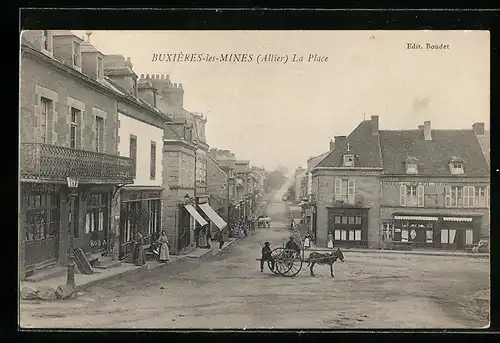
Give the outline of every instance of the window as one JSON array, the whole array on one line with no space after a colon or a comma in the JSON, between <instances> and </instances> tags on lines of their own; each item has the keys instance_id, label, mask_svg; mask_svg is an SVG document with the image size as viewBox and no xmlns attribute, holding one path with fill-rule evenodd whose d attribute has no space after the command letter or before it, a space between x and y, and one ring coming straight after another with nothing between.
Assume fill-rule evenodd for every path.
<instances>
[{"instance_id":1,"label":"window","mask_svg":"<svg viewBox=\"0 0 500 343\"><path fill-rule=\"evenodd\" d=\"M463 163L461 162L454 162L450 163L450 171L452 175L460 175L464 173Z\"/></svg>"},{"instance_id":2,"label":"window","mask_svg":"<svg viewBox=\"0 0 500 343\"><path fill-rule=\"evenodd\" d=\"M336 229L334 232L334 239L337 241L361 241L361 230L357 229L358 230L352 230Z\"/></svg>"},{"instance_id":3,"label":"window","mask_svg":"<svg viewBox=\"0 0 500 343\"><path fill-rule=\"evenodd\" d=\"M433 231L431 230L426 230L426 243L432 243L433 241Z\"/></svg>"},{"instance_id":4,"label":"window","mask_svg":"<svg viewBox=\"0 0 500 343\"><path fill-rule=\"evenodd\" d=\"M408 242L408 230L406 229L402 229L401 234L401 241L404 242Z\"/></svg>"},{"instance_id":5,"label":"window","mask_svg":"<svg viewBox=\"0 0 500 343\"><path fill-rule=\"evenodd\" d=\"M423 207L424 205L424 185L409 185L402 183L400 186L400 206Z\"/></svg>"},{"instance_id":6,"label":"window","mask_svg":"<svg viewBox=\"0 0 500 343\"><path fill-rule=\"evenodd\" d=\"M49 143L48 140L48 127L49 117L52 106L52 101L46 98L42 97L40 98L41 106L41 110L40 115L41 113L40 121L41 135L41 139L42 143Z\"/></svg>"},{"instance_id":7,"label":"window","mask_svg":"<svg viewBox=\"0 0 500 343\"><path fill-rule=\"evenodd\" d=\"M105 230L105 227L107 219L107 194L103 193L92 193L87 195L86 213L85 222L86 234L89 234L91 232L99 232Z\"/></svg>"},{"instance_id":8,"label":"window","mask_svg":"<svg viewBox=\"0 0 500 343\"><path fill-rule=\"evenodd\" d=\"M78 138L77 140L78 134L78 123L81 117L80 118L81 111L78 109L71 107L71 112L70 133L70 147L73 148L77 148L78 144Z\"/></svg>"},{"instance_id":9,"label":"window","mask_svg":"<svg viewBox=\"0 0 500 343\"><path fill-rule=\"evenodd\" d=\"M406 173L409 174L418 174L418 170L417 165L416 163L406 163Z\"/></svg>"},{"instance_id":10,"label":"window","mask_svg":"<svg viewBox=\"0 0 500 343\"><path fill-rule=\"evenodd\" d=\"M81 60L80 45L78 42L74 41L73 42L73 66L79 68L81 68Z\"/></svg>"},{"instance_id":11,"label":"window","mask_svg":"<svg viewBox=\"0 0 500 343\"><path fill-rule=\"evenodd\" d=\"M97 57L97 78L99 79L103 79L103 59L101 57Z\"/></svg>"},{"instance_id":12,"label":"window","mask_svg":"<svg viewBox=\"0 0 500 343\"><path fill-rule=\"evenodd\" d=\"M335 188L334 192L336 201L343 201L349 204L354 204L355 200L355 179L351 179L347 180L343 179L335 179Z\"/></svg>"},{"instance_id":13,"label":"window","mask_svg":"<svg viewBox=\"0 0 500 343\"><path fill-rule=\"evenodd\" d=\"M445 201L445 206L448 207L461 207L463 202L462 193L462 186L447 186L446 188Z\"/></svg>"},{"instance_id":14,"label":"window","mask_svg":"<svg viewBox=\"0 0 500 343\"><path fill-rule=\"evenodd\" d=\"M465 244L468 245L472 245L473 243L473 230L471 229L467 229L466 231Z\"/></svg>"},{"instance_id":15,"label":"window","mask_svg":"<svg viewBox=\"0 0 500 343\"><path fill-rule=\"evenodd\" d=\"M474 205L475 199L474 201L475 195L475 187L473 186L464 186L463 189L463 206L466 207L474 207L475 203Z\"/></svg>"},{"instance_id":16,"label":"window","mask_svg":"<svg viewBox=\"0 0 500 343\"><path fill-rule=\"evenodd\" d=\"M354 155L344 155L343 158L343 166L346 167L353 167L354 165Z\"/></svg>"},{"instance_id":17,"label":"window","mask_svg":"<svg viewBox=\"0 0 500 343\"><path fill-rule=\"evenodd\" d=\"M149 218L148 235L154 234L158 232L159 230L159 226L160 220L159 222L160 208L160 200L148 200L148 210Z\"/></svg>"},{"instance_id":18,"label":"window","mask_svg":"<svg viewBox=\"0 0 500 343\"><path fill-rule=\"evenodd\" d=\"M26 214L25 231L26 235L25 240L29 242L39 241L54 237L57 235L59 219L59 197L57 193L30 193L27 198Z\"/></svg>"},{"instance_id":19,"label":"window","mask_svg":"<svg viewBox=\"0 0 500 343\"><path fill-rule=\"evenodd\" d=\"M475 187L475 206L478 207L488 207L488 199L489 187L487 186L479 186Z\"/></svg>"},{"instance_id":20,"label":"window","mask_svg":"<svg viewBox=\"0 0 500 343\"><path fill-rule=\"evenodd\" d=\"M130 139L129 150L129 156L134 162L134 172L136 172L137 166L137 139L136 137L131 135Z\"/></svg>"},{"instance_id":21,"label":"window","mask_svg":"<svg viewBox=\"0 0 500 343\"><path fill-rule=\"evenodd\" d=\"M96 116L95 119L96 126L95 129L95 146L96 152L104 152L103 145L104 124L104 119L100 117Z\"/></svg>"},{"instance_id":22,"label":"window","mask_svg":"<svg viewBox=\"0 0 500 343\"><path fill-rule=\"evenodd\" d=\"M451 244L455 243L456 230L441 229L441 243L444 244Z\"/></svg>"},{"instance_id":23,"label":"window","mask_svg":"<svg viewBox=\"0 0 500 343\"><path fill-rule=\"evenodd\" d=\"M393 240L394 234L394 224L391 222L387 223L385 223L384 222L382 231L383 233L383 239L386 240Z\"/></svg>"},{"instance_id":24,"label":"window","mask_svg":"<svg viewBox=\"0 0 500 343\"><path fill-rule=\"evenodd\" d=\"M334 216L334 223L336 224L340 224L341 222L341 216Z\"/></svg>"},{"instance_id":25,"label":"window","mask_svg":"<svg viewBox=\"0 0 500 343\"><path fill-rule=\"evenodd\" d=\"M151 142L150 155L150 179L153 180L155 179L156 173L156 144L155 142Z\"/></svg>"}]
</instances>

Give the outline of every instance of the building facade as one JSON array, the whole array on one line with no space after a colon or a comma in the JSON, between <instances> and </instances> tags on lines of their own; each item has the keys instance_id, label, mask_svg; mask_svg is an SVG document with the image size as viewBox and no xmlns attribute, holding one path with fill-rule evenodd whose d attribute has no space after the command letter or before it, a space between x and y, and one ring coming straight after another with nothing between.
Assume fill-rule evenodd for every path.
<instances>
[{"instance_id":1,"label":"building facade","mask_svg":"<svg viewBox=\"0 0 500 343\"><path fill-rule=\"evenodd\" d=\"M251 214L251 200L249 196L250 178L249 174L250 170L250 161L246 160L236 160L234 164L234 168L236 180L236 196L238 203L237 208L238 218L248 218Z\"/></svg>"},{"instance_id":2,"label":"building facade","mask_svg":"<svg viewBox=\"0 0 500 343\"><path fill-rule=\"evenodd\" d=\"M237 197L237 188L234 169L236 160L235 155L228 150L222 150L214 148L209 150L209 154L212 159L216 161L220 169L227 175L228 181L228 200L227 217L223 217L227 222L229 227L233 227L238 219L239 205L239 201Z\"/></svg>"},{"instance_id":3,"label":"building facade","mask_svg":"<svg viewBox=\"0 0 500 343\"><path fill-rule=\"evenodd\" d=\"M470 130L432 130L429 120L417 129L401 131L380 131L384 172L381 180L382 186L381 206L382 238L385 244L389 246L396 242L407 243L412 246L448 249L467 249L478 243L480 239L489 237L489 198L490 172L488 162L483 153L479 139L484 133L484 123L476 123Z\"/></svg>"},{"instance_id":4,"label":"building facade","mask_svg":"<svg viewBox=\"0 0 500 343\"><path fill-rule=\"evenodd\" d=\"M432 130L429 121L414 130L388 131L378 129L378 116L372 116L371 120L364 121L347 137L341 136L335 137L334 148L312 169L312 203L316 217L317 245L325 245L329 231L334 237L336 246L363 246L375 248L392 248L397 245L449 249L462 249L470 247L489 235L489 166L481 144L481 139L484 135L484 123L475 123L472 130Z\"/></svg>"},{"instance_id":5,"label":"building facade","mask_svg":"<svg viewBox=\"0 0 500 343\"><path fill-rule=\"evenodd\" d=\"M67 263L67 254L71 237L74 249L82 249L91 261L107 254L112 247L109 237L119 224L115 218L120 211L112 204L118 186L132 183L135 176L132 160L117 155L117 118L116 101L120 94L107 86L102 67L102 54L98 53L89 55L81 51L84 40L67 31L32 30L23 32L21 48L20 103L21 112L20 121L20 172L21 240L20 255L22 277L28 276L47 266ZM80 181L74 198L69 198L70 190L67 185L69 173Z\"/></svg>"}]
</instances>

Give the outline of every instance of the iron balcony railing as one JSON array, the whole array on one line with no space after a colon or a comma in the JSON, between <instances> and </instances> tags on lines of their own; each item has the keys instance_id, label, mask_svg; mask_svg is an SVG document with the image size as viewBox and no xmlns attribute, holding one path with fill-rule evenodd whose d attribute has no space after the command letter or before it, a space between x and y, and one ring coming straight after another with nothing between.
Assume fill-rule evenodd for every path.
<instances>
[{"instance_id":1,"label":"iron balcony railing","mask_svg":"<svg viewBox=\"0 0 500 343\"><path fill-rule=\"evenodd\" d=\"M81 183L97 183L128 184L133 183L135 175L135 164L133 159L119 156L47 144L35 143L22 143L20 150L20 171L21 181L61 181L65 182L69 172L75 173Z\"/></svg>"}]
</instances>

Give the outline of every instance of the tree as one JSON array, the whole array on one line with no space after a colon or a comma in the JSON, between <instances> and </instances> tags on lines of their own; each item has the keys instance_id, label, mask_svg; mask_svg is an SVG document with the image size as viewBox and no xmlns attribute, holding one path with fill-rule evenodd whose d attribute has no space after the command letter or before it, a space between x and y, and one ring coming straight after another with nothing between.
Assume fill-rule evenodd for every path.
<instances>
[{"instance_id":1,"label":"tree","mask_svg":"<svg viewBox=\"0 0 500 343\"><path fill-rule=\"evenodd\" d=\"M287 180L286 174L283 169L279 168L275 170L268 173L267 174L265 180L265 189L267 192L280 189L285 183Z\"/></svg>"}]
</instances>

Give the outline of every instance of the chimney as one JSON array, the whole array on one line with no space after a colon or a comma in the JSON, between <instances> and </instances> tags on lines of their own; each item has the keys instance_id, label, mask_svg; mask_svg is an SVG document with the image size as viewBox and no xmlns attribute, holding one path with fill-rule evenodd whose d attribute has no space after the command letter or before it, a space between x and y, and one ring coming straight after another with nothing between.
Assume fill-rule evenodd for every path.
<instances>
[{"instance_id":1,"label":"chimney","mask_svg":"<svg viewBox=\"0 0 500 343\"><path fill-rule=\"evenodd\" d=\"M329 150L332 151L334 150L335 146L335 142L332 140L330 140L329 146Z\"/></svg>"},{"instance_id":2,"label":"chimney","mask_svg":"<svg viewBox=\"0 0 500 343\"><path fill-rule=\"evenodd\" d=\"M432 140L431 127L431 122L429 121L425 121L424 124L424 139L427 140Z\"/></svg>"},{"instance_id":3,"label":"chimney","mask_svg":"<svg viewBox=\"0 0 500 343\"><path fill-rule=\"evenodd\" d=\"M128 67L132 65L129 58L126 62L124 55L106 55L104 59L104 74L126 91L131 94L136 94L135 83L137 77L130 67Z\"/></svg>"},{"instance_id":4,"label":"chimney","mask_svg":"<svg viewBox=\"0 0 500 343\"><path fill-rule=\"evenodd\" d=\"M342 142L344 139L345 141L346 136L336 136L334 137L335 141L334 139L334 144L336 144Z\"/></svg>"},{"instance_id":5,"label":"chimney","mask_svg":"<svg viewBox=\"0 0 500 343\"><path fill-rule=\"evenodd\" d=\"M156 97L157 91L155 87L148 81L144 80L140 80L142 81L138 84L138 97L144 100L149 104L154 107L156 107Z\"/></svg>"},{"instance_id":6,"label":"chimney","mask_svg":"<svg viewBox=\"0 0 500 343\"><path fill-rule=\"evenodd\" d=\"M371 117L372 135L378 135L379 129L379 116L377 115L372 115Z\"/></svg>"},{"instance_id":7,"label":"chimney","mask_svg":"<svg viewBox=\"0 0 500 343\"><path fill-rule=\"evenodd\" d=\"M473 125L473 129L476 135L483 135L485 134L484 123L474 123Z\"/></svg>"}]
</instances>

